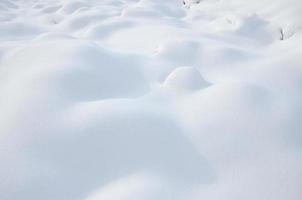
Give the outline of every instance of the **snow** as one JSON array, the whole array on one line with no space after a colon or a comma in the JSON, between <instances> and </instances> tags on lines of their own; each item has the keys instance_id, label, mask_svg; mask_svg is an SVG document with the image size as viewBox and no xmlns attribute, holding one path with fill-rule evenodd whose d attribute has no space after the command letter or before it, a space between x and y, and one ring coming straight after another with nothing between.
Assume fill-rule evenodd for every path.
<instances>
[{"instance_id":1,"label":"snow","mask_svg":"<svg viewBox=\"0 0 302 200\"><path fill-rule=\"evenodd\" d=\"M174 70L166 79L164 83L164 87L169 87L178 89L189 90L195 90L202 89L208 86L210 84L204 80L200 74L195 68L191 67L179 67Z\"/></svg>"},{"instance_id":2,"label":"snow","mask_svg":"<svg viewBox=\"0 0 302 200\"><path fill-rule=\"evenodd\" d=\"M0 187L0 200L7 200L162 200L185 200L189 199L232 200L300 200L302 180L301 124L302 114L302 48L302 3L298 0L184 0L144 0L0 0Z\"/></svg>"}]
</instances>

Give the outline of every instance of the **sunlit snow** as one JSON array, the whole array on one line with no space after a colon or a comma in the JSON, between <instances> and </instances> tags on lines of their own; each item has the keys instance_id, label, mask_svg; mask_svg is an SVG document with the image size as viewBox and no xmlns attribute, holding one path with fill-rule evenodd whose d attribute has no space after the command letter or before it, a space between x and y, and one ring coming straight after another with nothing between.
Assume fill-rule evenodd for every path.
<instances>
[{"instance_id":1,"label":"sunlit snow","mask_svg":"<svg viewBox=\"0 0 302 200\"><path fill-rule=\"evenodd\" d=\"M67 0L0 0L0 200L302 200L302 2L297 0Z\"/></svg>"}]
</instances>

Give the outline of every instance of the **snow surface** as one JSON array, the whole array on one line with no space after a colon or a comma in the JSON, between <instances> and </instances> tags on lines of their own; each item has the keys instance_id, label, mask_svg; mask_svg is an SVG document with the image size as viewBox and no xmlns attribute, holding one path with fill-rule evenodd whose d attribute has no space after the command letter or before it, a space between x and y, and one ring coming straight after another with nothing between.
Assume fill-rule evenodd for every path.
<instances>
[{"instance_id":1,"label":"snow surface","mask_svg":"<svg viewBox=\"0 0 302 200\"><path fill-rule=\"evenodd\" d=\"M301 200L302 193L302 4L300 0L170 0L0 0L0 200L7 200L236 200Z\"/></svg>"}]
</instances>

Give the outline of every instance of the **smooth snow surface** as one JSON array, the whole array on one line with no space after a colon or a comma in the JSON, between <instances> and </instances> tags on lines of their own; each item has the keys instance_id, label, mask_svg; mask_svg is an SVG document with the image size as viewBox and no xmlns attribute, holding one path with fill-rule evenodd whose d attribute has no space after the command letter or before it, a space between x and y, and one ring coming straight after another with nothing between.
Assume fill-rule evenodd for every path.
<instances>
[{"instance_id":1,"label":"smooth snow surface","mask_svg":"<svg viewBox=\"0 0 302 200\"><path fill-rule=\"evenodd\" d=\"M0 0L0 200L7 200L302 200L302 0L73 0Z\"/></svg>"}]
</instances>

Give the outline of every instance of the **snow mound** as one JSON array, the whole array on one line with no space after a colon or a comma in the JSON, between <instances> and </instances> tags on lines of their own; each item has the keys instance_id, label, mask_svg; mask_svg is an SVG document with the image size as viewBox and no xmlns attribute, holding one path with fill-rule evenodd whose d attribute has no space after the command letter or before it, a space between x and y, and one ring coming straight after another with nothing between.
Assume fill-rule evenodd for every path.
<instances>
[{"instance_id":1,"label":"snow mound","mask_svg":"<svg viewBox=\"0 0 302 200\"><path fill-rule=\"evenodd\" d=\"M70 99L74 101L87 100L95 100L105 98L130 97L142 95L148 90L148 84L144 75L143 69L139 63L133 62L132 57L116 54L90 42L78 41L72 38L67 38L63 35L49 34L45 34L37 39L29 45L19 50L6 58L4 65L11 66L7 71L11 71L16 70L24 74L19 77L12 73L10 79L20 79L19 82L23 82L23 88L26 84L31 85L38 81L37 88L48 88L48 91L61 98ZM54 62L44 62L51 59ZM17 63L23 62L22 67ZM9 77L9 74L1 74L5 76ZM56 47L60 47L59 51ZM45 76L45 79L40 78Z\"/></svg>"},{"instance_id":2,"label":"snow mound","mask_svg":"<svg viewBox=\"0 0 302 200\"><path fill-rule=\"evenodd\" d=\"M179 89L184 90L197 90L202 89L210 85L207 81L204 80L204 79L196 68L192 67L179 67L172 71L166 79L163 84L164 87Z\"/></svg>"}]
</instances>

